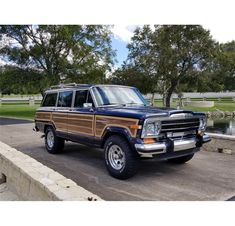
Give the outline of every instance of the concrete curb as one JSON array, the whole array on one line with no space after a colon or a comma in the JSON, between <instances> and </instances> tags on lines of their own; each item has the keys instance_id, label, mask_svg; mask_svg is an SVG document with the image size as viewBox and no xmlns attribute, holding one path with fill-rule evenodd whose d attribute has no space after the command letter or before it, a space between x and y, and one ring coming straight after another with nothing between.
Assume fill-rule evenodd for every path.
<instances>
[{"instance_id":1,"label":"concrete curb","mask_svg":"<svg viewBox=\"0 0 235 226\"><path fill-rule=\"evenodd\" d=\"M211 138L211 142L207 143L203 145L203 150L207 151L216 152L227 154L235 154L235 136L225 135L221 134L207 133Z\"/></svg>"},{"instance_id":2,"label":"concrete curb","mask_svg":"<svg viewBox=\"0 0 235 226\"><path fill-rule=\"evenodd\" d=\"M205 133L207 134L212 138L223 139L224 140L228 140L235 141L235 136L221 134L213 133Z\"/></svg>"},{"instance_id":3,"label":"concrete curb","mask_svg":"<svg viewBox=\"0 0 235 226\"><path fill-rule=\"evenodd\" d=\"M101 198L94 194L77 185L74 181L66 178L57 172L45 166L39 162L32 158L1 142L0 143L0 176L3 184L5 176L7 185L11 191L18 195L22 200L43 201L49 200L68 201L91 201L102 200Z\"/></svg>"}]
</instances>

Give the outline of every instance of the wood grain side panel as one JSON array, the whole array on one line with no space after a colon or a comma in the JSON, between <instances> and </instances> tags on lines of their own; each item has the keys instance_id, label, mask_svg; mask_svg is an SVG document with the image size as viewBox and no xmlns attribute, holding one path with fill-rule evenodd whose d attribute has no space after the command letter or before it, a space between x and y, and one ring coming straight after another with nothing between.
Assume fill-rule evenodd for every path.
<instances>
[{"instance_id":1,"label":"wood grain side panel","mask_svg":"<svg viewBox=\"0 0 235 226\"><path fill-rule=\"evenodd\" d=\"M132 137L136 137L137 129L130 128L131 125L138 125L139 120L135 119L119 117L105 116L97 116L86 114L61 113L52 112L37 112L34 120L43 121L50 121L55 124L56 129L63 132L67 132L76 134L96 135L94 136L100 137L102 136L106 128L110 126L119 127L127 129Z\"/></svg>"},{"instance_id":2,"label":"wood grain side panel","mask_svg":"<svg viewBox=\"0 0 235 226\"><path fill-rule=\"evenodd\" d=\"M84 134L93 136L94 135L93 128L94 115L80 114L69 114L68 117L68 131L69 133L80 134Z\"/></svg>"},{"instance_id":3,"label":"wood grain side panel","mask_svg":"<svg viewBox=\"0 0 235 226\"><path fill-rule=\"evenodd\" d=\"M132 137L136 137L137 129L133 129L129 127L132 125L138 125L139 120L138 119L124 118L120 117L102 116L96 116L95 121L95 136L100 137L103 135L105 129L110 126L119 127L127 129Z\"/></svg>"},{"instance_id":4,"label":"wood grain side panel","mask_svg":"<svg viewBox=\"0 0 235 226\"><path fill-rule=\"evenodd\" d=\"M52 119L50 120L54 123L56 130L58 130L63 132L67 132L67 126L68 120L67 116L68 118L68 113L61 113L53 112L52 115Z\"/></svg>"},{"instance_id":5,"label":"wood grain side panel","mask_svg":"<svg viewBox=\"0 0 235 226\"><path fill-rule=\"evenodd\" d=\"M35 120L42 121L50 121L51 119L51 112L36 112L35 116Z\"/></svg>"}]
</instances>

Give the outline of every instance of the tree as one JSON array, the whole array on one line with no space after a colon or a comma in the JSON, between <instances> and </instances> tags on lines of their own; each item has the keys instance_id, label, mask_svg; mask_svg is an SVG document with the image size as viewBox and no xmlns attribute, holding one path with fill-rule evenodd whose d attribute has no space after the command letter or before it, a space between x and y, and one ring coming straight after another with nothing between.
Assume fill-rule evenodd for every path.
<instances>
[{"instance_id":1,"label":"tree","mask_svg":"<svg viewBox=\"0 0 235 226\"><path fill-rule=\"evenodd\" d=\"M5 66L0 68L0 93L5 94L12 94L10 93L19 94L38 94L45 86L46 81L42 80L42 75L38 73L35 73L35 71L28 69L23 69L13 66Z\"/></svg>"},{"instance_id":2,"label":"tree","mask_svg":"<svg viewBox=\"0 0 235 226\"><path fill-rule=\"evenodd\" d=\"M127 63L133 67L137 67L141 71L151 77L152 83L155 84L155 90L163 94L165 101L165 106L170 108L170 100L172 93L177 91L180 87L179 84L183 81L187 83L190 82L198 76L203 74L208 68L212 58L214 57L214 52L217 44L212 39L209 32L198 25L169 25L165 26L155 26L152 31L149 26L145 26L142 28L137 28L131 40L131 42L128 46L129 52Z\"/></svg>"},{"instance_id":3,"label":"tree","mask_svg":"<svg viewBox=\"0 0 235 226\"><path fill-rule=\"evenodd\" d=\"M13 64L22 70L26 69L32 71L36 74L40 74L43 81L46 82L46 86L48 86L62 82L73 81L73 82L80 81L85 77L95 71L102 79L106 71L109 70L113 62L114 53L111 49L110 31L109 26L93 25L75 25L71 26L65 25L0 25L0 40L8 38L8 40L0 50L0 56L9 62Z\"/></svg>"},{"instance_id":4,"label":"tree","mask_svg":"<svg viewBox=\"0 0 235 226\"><path fill-rule=\"evenodd\" d=\"M122 67L114 71L114 72L110 78L109 77L109 82L115 84L123 85L134 86L138 88L142 93L146 94L150 92L151 92L151 88L154 88L152 84L152 82L149 76L148 76L144 73L138 70L138 68L130 67L129 66L124 64Z\"/></svg>"},{"instance_id":5,"label":"tree","mask_svg":"<svg viewBox=\"0 0 235 226\"><path fill-rule=\"evenodd\" d=\"M219 53L217 57L217 63L218 65L216 73L218 78L220 78L220 82L222 77L222 82L224 86L223 89L224 91L228 90L233 91L231 90L235 90L235 41L233 41L231 42L225 43L220 45Z\"/></svg>"}]
</instances>

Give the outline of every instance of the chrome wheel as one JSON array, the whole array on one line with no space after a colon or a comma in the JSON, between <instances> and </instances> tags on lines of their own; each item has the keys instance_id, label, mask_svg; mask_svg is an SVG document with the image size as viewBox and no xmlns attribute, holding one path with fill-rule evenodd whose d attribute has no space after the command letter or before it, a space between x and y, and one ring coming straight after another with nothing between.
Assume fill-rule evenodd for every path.
<instances>
[{"instance_id":1,"label":"chrome wheel","mask_svg":"<svg viewBox=\"0 0 235 226\"><path fill-rule=\"evenodd\" d=\"M47 140L47 144L50 149L53 148L54 144L54 135L52 131L51 130L47 133L46 142Z\"/></svg>"},{"instance_id":2,"label":"chrome wheel","mask_svg":"<svg viewBox=\"0 0 235 226\"><path fill-rule=\"evenodd\" d=\"M108 159L110 163L110 164L115 170L119 170L123 168L125 165L125 154L121 148L117 145L113 145L111 146L110 147L108 153Z\"/></svg>"}]
</instances>

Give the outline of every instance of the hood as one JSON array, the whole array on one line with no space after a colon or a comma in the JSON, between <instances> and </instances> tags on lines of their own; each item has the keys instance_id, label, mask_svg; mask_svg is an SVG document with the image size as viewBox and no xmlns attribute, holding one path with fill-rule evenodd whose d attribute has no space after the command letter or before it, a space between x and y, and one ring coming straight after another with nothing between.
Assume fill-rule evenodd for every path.
<instances>
[{"instance_id":1,"label":"hood","mask_svg":"<svg viewBox=\"0 0 235 226\"><path fill-rule=\"evenodd\" d=\"M173 108L161 108L149 106L124 106L122 107L102 107L97 110L96 114L100 115L104 115L120 117L136 118L140 119L144 119L149 117L164 116L170 116L171 114L184 113L189 113L194 115L195 113L191 112L193 111L183 110L177 110Z\"/></svg>"}]
</instances>

